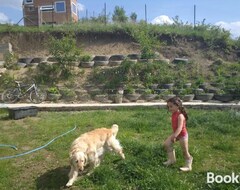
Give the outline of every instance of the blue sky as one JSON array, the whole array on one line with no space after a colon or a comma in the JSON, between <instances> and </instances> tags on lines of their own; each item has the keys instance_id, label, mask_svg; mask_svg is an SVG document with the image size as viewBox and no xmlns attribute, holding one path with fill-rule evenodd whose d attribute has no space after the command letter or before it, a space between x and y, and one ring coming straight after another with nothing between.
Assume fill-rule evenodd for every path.
<instances>
[{"instance_id":1,"label":"blue sky","mask_svg":"<svg viewBox=\"0 0 240 190\"><path fill-rule=\"evenodd\" d=\"M240 36L240 11L238 10L240 6L240 0L134 0L78 0L79 13L80 18L86 16L86 9L88 13L88 17L93 16L97 16L103 11L104 7L104 3L106 3L107 10L107 14L113 14L115 6L123 7L126 12L127 17L134 12L137 14L137 20L145 20L145 4L147 8L147 21L150 23L158 23L167 22L171 23L171 19L175 17L175 16L179 16L180 20L184 22L193 23L194 21L194 5L196 5L196 21L200 22L206 19L205 24L216 24L220 25L228 30L230 30L234 37ZM22 0L0 0L0 23L17 23L22 17L22 7L21 9Z\"/></svg>"}]
</instances>

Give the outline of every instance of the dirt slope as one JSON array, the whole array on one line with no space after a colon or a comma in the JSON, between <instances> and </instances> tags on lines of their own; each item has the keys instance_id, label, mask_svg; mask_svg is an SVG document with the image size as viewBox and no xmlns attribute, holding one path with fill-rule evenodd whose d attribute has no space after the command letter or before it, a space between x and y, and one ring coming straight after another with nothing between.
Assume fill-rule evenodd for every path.
<instances>
[{"instance_id":1,"label":"dirt slope","mask_svg":"<svg viewBox=\"0 0 240 190\"><path fill-rule=\"evenodd\" d=\"M239 59L234 51L227 54L221 51L221 49L216 51L212 51L205 47L204 43L200 40L185 39L180 37L172 39L167 36L160 37L161 46L155 49L155 51L159 52L162 56L171 60L177 57L184 57L202 64L205 64L219 57L231 61ZM140 47L131 37L124 33L103 33L99 34L93 33L88 34L78 33L76 36L78 46L88 53L94 55L105 55L122 54L126 55L132 53L140 53ZM13 47L13 51L19 54L20 57L29 57L48 56L47 42L51 34L57 37L61 37L62 34L58 32L52 33L40 33L0 33L0 43L6 43L10 42Z\"/></svg>"}]
</instances>

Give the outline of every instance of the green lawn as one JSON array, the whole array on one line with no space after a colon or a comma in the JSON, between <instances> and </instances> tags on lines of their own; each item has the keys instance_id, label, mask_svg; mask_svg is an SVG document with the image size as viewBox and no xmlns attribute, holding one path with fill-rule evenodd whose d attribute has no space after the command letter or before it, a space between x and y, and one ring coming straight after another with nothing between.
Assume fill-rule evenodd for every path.
<instances>
[{"instance_id":1,"label":"green lawn","mask_svg":"<svg viewBox=\"0 0 240 190\"><path fill-rule=\"evenodd\" d=\"M207 184L207 172L212 172L218 175L230 175L233 173L240 175L240 112L235 111L197 110L192 109L188 110L190 119L188 123L189 139L189 149L194 158L193 171L189 173L180 172L179 168L184 162L179 144L174 145L176 149L177 163L171 167L163 167L162 163L166 158L166 154L161 145L165 138L171 133L170 118L170 114L165 109L145 108L141 108L128 110L122 109L111 111L56 112L39 112L37 117L31 117L18 120L10 120L6 111L0 109L0 144L12 144L18 147L17 151L10 148L0 147L0 157L18 154L41 146L45 144L55 137L73 128L76 123L77 127L76 130L60 138L45 148L37 152L20 157L6 160L0 160L0 190L17 189L63 189L68 180L69 165L68 162L68 152L72 141L82 133L90 130L94 128L105 127L110 127L113 123L117 123L120 128L118 137L124 149L126 160L122 160L116 155L107 153L99 168L98 167L91 176L82 176L74 185L71 189L81 189L88 190L103 189L116 190L120 189L127 190L164 189L168 190L175 189L192 190L201 189L235 189L239 188L240 184L219 184L215 183L211 184Z\"/></svg>"}]
</instances>

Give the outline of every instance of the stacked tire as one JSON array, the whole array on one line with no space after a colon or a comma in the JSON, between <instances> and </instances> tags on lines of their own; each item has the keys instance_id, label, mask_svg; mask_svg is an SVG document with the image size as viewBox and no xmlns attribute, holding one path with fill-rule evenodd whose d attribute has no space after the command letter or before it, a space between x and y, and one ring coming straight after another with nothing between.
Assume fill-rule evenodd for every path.
<instances>
[{"instance_id":1,"label":"stacked tire","mask_svg":"<svg viewBox=\"0 0 240 190\"><path fill-rule=\"evenodd\" d=\"M109 66L117 66L121 65L121 64L125 59L126 57L123 55L112 55L109 59Z\"/></svg>"},{"instance_id":2,"label":"stacked tire","mask_svg":"<svg viewBox=\"0 0 240 190\"><path fill-rule=\"evenodd\" d=\"M94 62L94 66L107 66L109 63L109 56L99 55L97 56L95 56L93 60Z\"/></svg>"}]
</instances>

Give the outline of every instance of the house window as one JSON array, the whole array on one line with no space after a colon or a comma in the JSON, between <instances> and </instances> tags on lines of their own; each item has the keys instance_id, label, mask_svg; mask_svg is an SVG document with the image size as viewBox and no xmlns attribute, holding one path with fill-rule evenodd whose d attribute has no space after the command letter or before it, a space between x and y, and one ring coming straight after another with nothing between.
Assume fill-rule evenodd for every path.
<instances>
[{"instance_id":1,"label":"house window","mask_svg":"<svg viewBox=\"0 0 240 190\"><path fill-rule=\"evenodd\" d=\"M53 11L54 10L54 6L52 5L44 5L46 6L42 6L41 5L40 10L45 12L49 11Z\"/></svg>"},{"instance_id":2,"label":"house window","mask_svg":"<svg viewBox=\"0 0 240 190\"><path fill-rule=\"evenodd\" d=\"M72 11L76 16L77 14L77 7L73 2L72 4Z\"/></svg>"},{"instance_id":3,"label":"house window","mask_svg":"<svg viewBox=\"0 0 240 190\"><path fill-rule=\"evenodd\" d=\"M65 2L63 1L59 2L56 2L55 5L55 9L56 7L55 11L58 12L66 12L66 9Z\"/></svg>"},{"instance_id":4,"label":"house window","mask_svg":"<svg viewBox=\"0 0 240 190\"><path fill-rule=\"evenodd\" d=\"M33 2L33 0L25 0L25 4L32 4Z\"/></svg>"}]
</instances>

